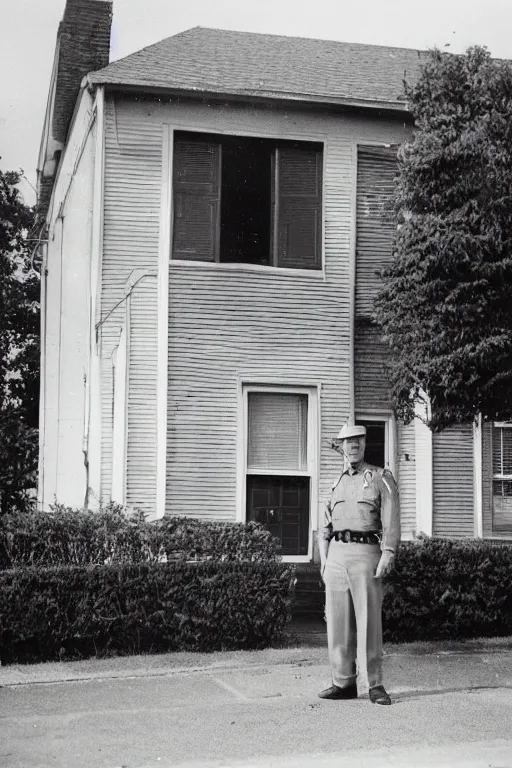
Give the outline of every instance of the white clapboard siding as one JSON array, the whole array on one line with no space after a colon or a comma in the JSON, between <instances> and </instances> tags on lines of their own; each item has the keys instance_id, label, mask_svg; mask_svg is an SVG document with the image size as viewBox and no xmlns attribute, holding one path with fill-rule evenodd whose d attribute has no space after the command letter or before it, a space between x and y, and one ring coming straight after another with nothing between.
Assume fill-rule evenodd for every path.
<instances>
[{"instance_id":1,"label":"white clapboard siding","mask_svg":"<svg viewBox=\"0 0 512 768\"><path fill-rule=\"evenodd\" d=\"M356 287L356 315L371 316L373 309L373 301L380 285L378 272L391 263L394 236L396 228L391 208L394 185L393 180L397 173L397 147L381 147L359 146L357 160L357 222L356 255L357 276Z\"/></svg>"},{"instance_id":2,"label":"white clapboard siding","mask_svg":"<svg viewBox=\"0 0 512 768\"><path fill-rule=\"evenodd\" d=\"M390 208L393 190L393 180L396 174L396 147L381 147L359 146L357 152L356 235L356 298L355 363L355 395L358 409L381 407L389 408L389 385L386 367L386 350L380 339L378 330L370 322L373 311L373 302L381 281L377 273L392 262L392 248L395 228Z\"/></svg>"},{"instance_id":3,"label":"white clapboard siding","mask_svg":"<svg viewBox=\"0 0 512 768\"><path fill-rule=\"evenodd\" d=\"M463 425L447 428L442 432L433 435L433 535L451 537L473 537L474 531L473 429L471 425Z\"/></svg>"},{"instance_id":4,"label":"white clapboard siding","mask_svg":"<svg viewBox=\"0 0 512 768\"><path fill-rule=\"evenodd\" d=\"M387 366L387 359L389 355L381 340L378 329L372 325L359 325L356 320L355 339L355 397L358 411L377 408L386 409L391 408L389 378Z\"/></svg>"},{"instance_id":5,"label":"white clapboard siding","mask_svg":"<svg viewBox=\"0 0 512 768\"><path fill-rule=\"evenodd\" d=\"M171 267L169 356L168 471L167 503L169 511L179 510L181 514L203 514L231 520L235 515L236 485L237 397L238 376L249 382L264 383L280 379L299 385L322 384L322 430L324 435L332 437L348 410L348 355L343 348L342 327L347 320L342 304L349 301L346 293L338 296L320 280L313 284L300 278L254 274L244 280L237 274L203 271L196 286L186 267ZM324 444L321 465L321 493L325 494L340 459ZM301 313L310 300L316 303L315 312ZM339 319L326 322L326 317L332 309Z\"/></svg>"},{"instance_id":6,"label":"white clapboard siding","mask_svg":"<svg viewBox=\"0 0 512 768\"><path fill-rule=\"evenodd\" d=\"M402 540L408 540L413 539L417 529L416 520L416 468L415 445L415 422L405 425L399 421L397 429L398 434L397 451L398 455L397 470L400 498L401 532Z\"/></svg>"},{"instance_id":7,"label":"white clapboard siding","mask_svg":"<svg viewBox=\"0 0 512 768\"><path fill-rule=\"evenodd\" d=\"M155 291L156 277L147 277L134 286L130 299L130 334L128 380L127 448L126 497L127 504L151 514L155 512L156 504L156 467L157 463L156 440L157 354L157 306L155 300Z\"/></svg>"},{"instance_id":8,"label":"white clapboard siding","mask_svg":"<svg viewBox=\"0 0 512 768\"><path fill-rule=\"evenodd\" d=\"M117 108L115 99L107 99L106 110L104 237L102 281L101 317L105 318L112 309L126 294L126 282L135 270L157 271L158 264L159 228L161 185L162 124L145 120L142 114L138 119L125 120ZM112 471L112 352L118 340L120 328L124 322L126 307L123 302L103 323L101 329L102 387L102 500L110 500ZM145 316L148 308L152 319L146 331L146 339L141 341L143 330L135 321L137 337L134 349L135 359L128 364L135 384L138 369L156 369L156 328L154 315L157 307L157 283L154 279L142 284L148 307L141 306L137 289L134 298L138 310ZM134 442L128 442L128 466L127 483L128 501L136 495L138 504L143 498L155 500L155 469L147 459L141 462L142 469L134 470ZM131 435L137 434L135 425L145 421L156 445L156 386L152 386L147 398L136 398L129 389ZM141 443L141 452L150 439L146 433L145 443ZM146 472L144 481L141 472Z\"/></svg>"},{"instance_id":9,"label":"white clapboard siding","mask_svg":"<svg viewBox=\"0 0 512 768\"><path fill-rule=\"evenodd\" d=\"M251 107L141 100L123 97L107 107L107 142L103 313L122 297L123 283L134 268L154 269L158 262L158 234L161 179L161 148L163 124L181 131L196 127L205 132L224 132L325 141L323 226L325 274L284 274L274 270L220 269L216 265L171 263L169 278L169 371L166 512L234 520L236 512L236 475L239 380L264 384L278 380L305 386L321 384L321 447L319 501L323 503L339 467L339 456L327 444L349 412L349 262L353 247L352 208L357 141L374 140L389 142L401 141L409 131L403 124L319 113ZM103 329L104 380L103 435L104 440L103 493L108 496L111 471L111 404L110 355L120 324L115 311ZM152 408L151 397L142 402L134 398L132 407L144 407L148 418L146 437L149 441ZM146 464L147 499L154 477ZM137 480L137 496L144 491L142 474ZM149 343L147 364L156 351ZM147 443L140 453L149 456Z\"/></svg>"}]
</instances>

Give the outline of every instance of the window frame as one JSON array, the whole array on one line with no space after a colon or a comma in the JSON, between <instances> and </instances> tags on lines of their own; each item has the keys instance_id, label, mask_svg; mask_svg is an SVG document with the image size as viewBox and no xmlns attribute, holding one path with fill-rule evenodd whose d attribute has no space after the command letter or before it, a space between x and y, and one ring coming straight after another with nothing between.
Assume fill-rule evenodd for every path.
<instances>
[{"instance_id":1,"label":"window frame","mask_svg":"<svg viewBox=\"0 0 512 768\"><path fill-rule=\"evenodd\" d=\"M504 429L512 429L512 422L494 421L492 423L490 447L491 481L490 486L491 520L492 532L490 536L491 538L495 536L505 539L512 539L512 522L507 529L495 528L494 497L494 480L512 482L512 474L494 473L493 459L494 439L493 428ZM501 444L501 460L503 464L503 447Z\"/></svg>"},{"instance_id":2,"label":"window frame","mask_svg":"<svg viewBox=\"0 0 512 768\"><path fill-rule=\"evenodd\" d=\"M247 475L272 475L278 477L293 476L310 477L310 498L309 521L308 550L307 555L282 555L282 561L294 563L311 562L313 557L313 535L317 528L318 490L318 480L320 449L320 385L307 385L283 382L267 383L259 383L240 379L238 383L237 463L237 513L236 518L238 522L246 522L246 509ZM307 395L307 425L306 470L275 470L265 469L248 471L248 396L250 392L277 394L296 394Z\"/></svg>"},{"instance_id":3,"label":"window frame","mask_svg":"<svg viewBox=\"0 0 512 768\"><path fill-rule=\"evenodd\" d=\"M327 136L323 134L297 134L267 133L242 129L223 129L213 126L192 126L185 124L169 127L170 154L167 170L167 178L163 178L162 183L168 185L169 190L168 207L169 235L168 260L170 268L187 266L196 269L205 269L242 272L270 272L285 275L294 275L301 278L306 276L325 281L326 217L326 162ZM224 136L245 138L264 139L278 143L285 142L315 143L321 145L322 156L321 205L321 219L319 252L319 267L315 269L293 268L276 266L272 263L265 265L232 262L204 261L173 258L174 226L174 154L175 136L176 132L197 134L218 135L220 140ZM274 213L271 209L271 222L274 218ZM273 251L271 261L276 259Z\"/></svg>"}]
</instances>

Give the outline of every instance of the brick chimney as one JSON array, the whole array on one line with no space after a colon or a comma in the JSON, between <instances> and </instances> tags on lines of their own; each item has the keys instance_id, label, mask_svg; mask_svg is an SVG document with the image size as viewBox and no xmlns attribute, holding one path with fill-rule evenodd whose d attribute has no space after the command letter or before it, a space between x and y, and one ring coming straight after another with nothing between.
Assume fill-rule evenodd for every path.
<instances>
[{"instance_id":1,"label":"brick chimney","mask_svg":"<svg viewBox=\"0 0 512 768\"><path fill-rule=\"evenodd\" d=\"M61 152L64 147L82 79L88 73L104 67L109 63L110 39L113 0L67 0L62 21L58 28L54 62L38 165L38 212L44 216L48 206Z\"/></svg>"}]
</instances>

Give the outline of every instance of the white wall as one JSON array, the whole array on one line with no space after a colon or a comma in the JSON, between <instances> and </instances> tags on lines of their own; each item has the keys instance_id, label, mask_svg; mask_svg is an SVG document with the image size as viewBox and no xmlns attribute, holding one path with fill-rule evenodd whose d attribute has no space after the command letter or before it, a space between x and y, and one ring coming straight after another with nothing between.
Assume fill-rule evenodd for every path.
<instances>
[{"instance_id":1,"label":"white wall","mask_svg":"<svg viewBox=\"0 0 512 768\"><path fill-rule=\"evenodd\" d=\"M55 500L74 507L84 506L87 479L83 450L85 406L85 377L88 371L89 349L89 313L90 305L89 282L94 165L95 130L92 120L92 101L88 94L84 94L74 120L70 138L55 187L49 214L49 239L47 257L46 291L43 295L45 323L45 335L42 341L41 375L42 379L41 424L42 430L39 487L39 499L44 510Z\"/></svg>"}]
</instances>

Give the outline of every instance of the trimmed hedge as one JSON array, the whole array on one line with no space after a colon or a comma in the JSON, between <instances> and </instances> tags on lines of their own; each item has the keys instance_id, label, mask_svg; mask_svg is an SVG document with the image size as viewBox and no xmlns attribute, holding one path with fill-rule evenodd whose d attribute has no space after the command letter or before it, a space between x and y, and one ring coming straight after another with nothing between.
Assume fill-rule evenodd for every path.
<instances>
[{"instance_id":1,"label":"trimmed hedge","mask_svg":"<svg viewBox=\"0 0 512 768\"><path fill-rule=\"evenodd\" d=\"M169 560L215 559L225 561L280 562L280 546L277 540L259 524L251 522L245 524L202 520L183 517L167 517L150 523L140 514L126 515L121 507L113 505L99 512L77 510L56 505L51 513L35 512L4 515L0 521L0 569L27 566L87 565L94 564L159 562Z\"/></svg>"},{"instance_id":2,"label":"trimmed hedge","mask_svg":"<svg viewBox=\"0 0 512 768\"><path fill-rule=\"evenodd\" d=\"M261 648L280 637L290 617L293 567L275 563L225 563L211 561L198 563L116 564L98 566L24 567L0 572L0 655L2 663L40 661L120 654L182 650L206 651L243 648Z\"/></svg>"},{"instance_id":3,"label":"trimmed hedge","mask_svg":"<svg viewBox=\"0 0 512 768\"><path fill-rule=\"evenodd\" d=\"M398 642L441 639L458 639L482 636L497 636L512 635L512 546L498 545L476 540L425 539L412 542L404 542L400 545L394 568L384 581L384 636L387 641Z\"/></svg>"},{"instance_id":4,"label":"trimmed hedge","mask_svg":"<svg viewBox=\"0 0 512 768\"><path fill-rule=\"evenodd\" d=\"M229 562L242 561L266 563L281 563L281 546L279 541L266 529L260 524L253 521L245 523L217 522L191 518L169 516L161 519L157 524L161 537L162 546L168 559L201 559L210 558Z\"/></svg>"}]
</instances>

